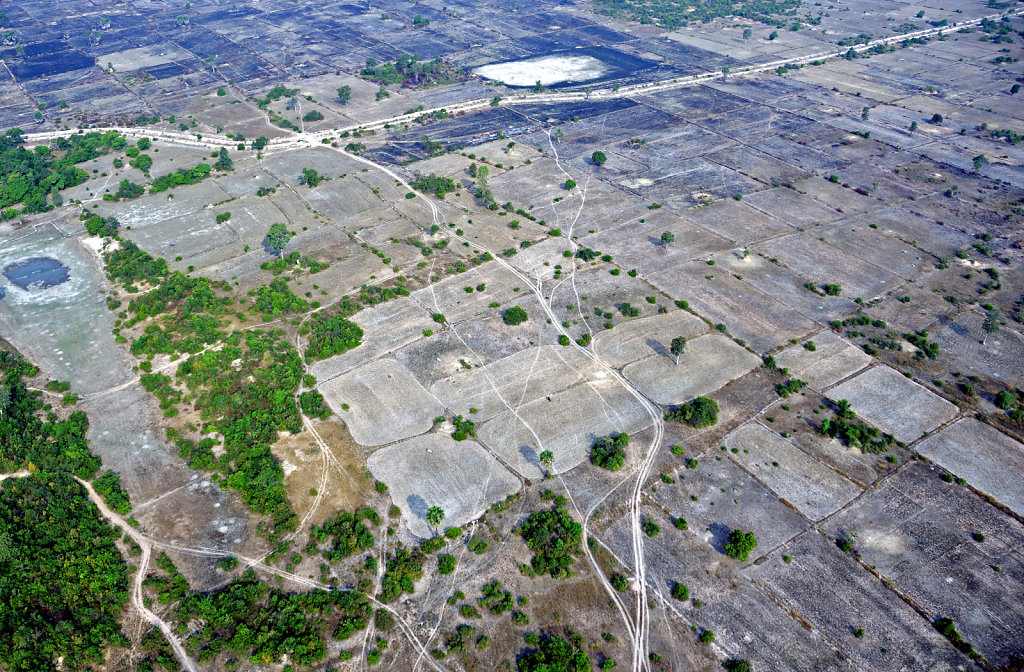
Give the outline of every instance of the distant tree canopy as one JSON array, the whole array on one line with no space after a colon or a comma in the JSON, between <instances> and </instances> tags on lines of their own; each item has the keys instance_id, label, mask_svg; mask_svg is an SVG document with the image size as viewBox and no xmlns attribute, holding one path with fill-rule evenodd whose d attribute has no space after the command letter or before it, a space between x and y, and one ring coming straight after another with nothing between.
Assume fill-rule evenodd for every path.
<instances>
[{"instance_id":1,"label":"distant tree canopy","mask_svg":"<svg viewBox=\"0 0 1024 672\"><path fill-rule=\"evenodd\" d=\"M304 115L302 118L304 122L312 122L319 121L324 119L324 115L318 110L312 110Z\"/></svg>"},{"instance_id":2,"label":"distant tree canopy","mask_svg":"<svg viewBox=\"0 0 1024 672\"><path fill-rule=\"evenodd\" d=\"M161 176L155 179L151 185L150 190L150 194L160 193L176 186L196 184L203 181L210 175L212 168L209 164L204 163L200 163L190 168L183 168L173 173Z\"/></svg>"},{"instance_id":3,"label":"distant tree canopy","mask_svg":"<svg viewBox=\"0 0 1024 672\"><path fill-rule=\"evenodd\" d=\"M604 152L598 150L593 152L591 158L593 163L598 166L602 166L608 160Z\"/></svg>"},{"instance_id":4,"label":"distant tree canopy","mask_svg":"<svg viewBox=\"0 0 1024 672\"><path fill-rule=\"evenodd\" d=\"M451 84L466 78L466 73L438 57L428 62L422 62L419 57L407 54L402 54L392 63L381 64L373 58L367 58L365 66L360 72L361 76L371 81L379 83L383 86L394 84L412 85L427 84Z\"/></svg>"},{"instance_id":5,"label":"distant tree canopy","mask_svg":"<svg viewBox=\"0 0 1024 672\"><path fill-rule=\"evenodd\" d=\"M300 184L306 185L310 187L317 187L323 178L318 173L315 169L307 168L303 168L300 180Z\"/></svg>"},{"instance_id":6,"label":"distant tree canopy","mask_svg":"<svg viewBox=\"0 0 1024 672\"><path fill-rule=\"evenodd\" d=\"M518 325L528 320L528 314L524 309L518 306L514 306L505 310L503 314L503 321L509 325Z\"/></svg>"},{"instance_id":7,"label":"distant tree canopy","mask_svg":"<svg viewBox=\"0 0 1024 672\"><path fill-rule=\"evenodd\" d=\"M564 578L573 576L572 566L575 555L581 555L582 525L574 520L564 508L560 507L545 511L533 512L517 531L534 554L531 560L530 573L539 575L548 574L553 578Z\"/></svg>"},{"instance_id":8,"label":"distant tree canopy","mask_svg":"<svg viewBox=\"0 0 1024 672\"><path fill-rule=\"evenodd\" d=\"M578 646L556 635L541 640L536 649L526 651L517 662L517 672L590 672L591 664L587 653Z\"/></svg>"},{"instance_id":9,"label":"distant tree canopy","mask_svg":"<svg viewBox=\"0 0 1024 672\"><path fill-rule=\"evenodd\" d=\"M337 88L337 98L340 103L344 105L348 104L350 102L352 94L352 90L350 85L344 85L344 86Z\"/></svg>"},{"instance_id":10,"label":"distant tree canopy","mask_svg":"<svg viewBox=\"0 0 1024 672\"><path fill-rule=\"evenodd\" d=\"M735 3L730 0L631 0L594 0L595 10L600 14L637 21L643 24L653 24L667 30L674 30L695 23L706 23L718 17L732 16L745 18L780 27L786 26L786 17L794 14L800 5L800 0L746 0Z\"/></svg>"},{"instance_id":11,"label":"distant tree canopy","mask_svg":"<svg viewBox=\"0 0 1024 672\"><path fill-rule=\"evenodd\" d=\"M444 199L447 193L454 192L457 188L456 183L449 178L438 176L431 172L428 176L419 176L410 186L424 193L432 193L440 199Z\"/></svg>"}]
</instances>

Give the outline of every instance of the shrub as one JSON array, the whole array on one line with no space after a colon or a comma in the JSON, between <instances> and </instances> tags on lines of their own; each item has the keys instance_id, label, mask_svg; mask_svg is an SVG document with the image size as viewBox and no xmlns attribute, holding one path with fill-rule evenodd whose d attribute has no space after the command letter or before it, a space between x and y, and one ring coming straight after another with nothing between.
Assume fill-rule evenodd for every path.
<instances>
[{"instance_id":1,"label":"shrub","mask_svg":"<svg viewBox=\"0 0 1024 672\"><path fill-rule=\"evenodd\" d=\"M715 400L707 397L697 397L691 401L675 408L667 410L663 419L687 424L696 428L711 426L717 423L719 407Z\"/></svg>"},{"instance_id":2,"label":"shrub","mask_svg":"<svg viewBox=\"0 0 1024 672\"><path fill-rule=\"evenodd\" d=\"M690 592L688 586L679 582L674 582L671 589L671 595L675 600L684 601L689 599Z\"/></svg>"},{"instance_id":3,"label":"shrub","mask_svg":"<svg viewBox=\"0 0 1024 672\"><path fill-rule=\"evenodd\" d=\"M534 512L517 530L534 555L531 561L532 570L538 574L548 574L553 578L565 578L573 575L572 566L574 560L573 556L581 554L582 526L572 518L564 508L558 507L550 510Z\"/></svg>"},{"instance_id":4,"label":"shrub","mask_svg":"<svg viewBox=\"0 0 1024 672\"><path fill-rule=\"evenodd\" d=\"M729 535L729 539L724 546L726 554L730 557L742 562L747 562L750 553L757 545L756 537L753 532L745 532L739 529L733 529Z\"/></svg>"},{"instance_id":5,"label":"shrub","mask_svg":"<svg viewBox=\"0 0 1024 672\"><path fill-rule=\"evenodd\" d=\"M518 325L528 320L528 315L525 310L518 306L514 306L504 311L503 316L503 321L509 325Z\"/></svg>"},{"instance_id":6,"label":"shrub","mask_svg":"<svg viewBox=\"0 0 1024 672\"><path fill-rule=\"evenodd\" d=\"M456 560L455 556L448 554L440 554L438 557L438 570L440 574L445 575L453 573L456 566Z\"/></svg>"},{"instance_id":7,"label":"shrub","mask_svg":"<svg viewBox=\"0 0 1024 672\"><path fill-rule=\"evenodd\" d=\"M615 590L622 592L628 589L629 585L626 577L618 573L613 573L610 578L610 583Z\"/></svg>"},{"instance_id":8,"label":"shrub","mask_svg":"<svg viewBox=\"0 0 1024 672\"><path fill-rule=\"evenodd\" d=\"M729 659L723 662L722 666L726 672L751 672L751 667L749 662L744 659L732 658L734 659Z\"/></svg>"},{"instance_id":9,"label":"shrub","mask_svg":"<svg viewBox=\"0 0 1024 672\"><path fill-rule=\"evenodd\" d=\"M590 461L596 466L613 471L619 471L625 463L625 448L629 442L629 435L623 432L617 434L614 438L610 436L598 437L592 446L590 453Z\"/></svg>"}]
</instances>

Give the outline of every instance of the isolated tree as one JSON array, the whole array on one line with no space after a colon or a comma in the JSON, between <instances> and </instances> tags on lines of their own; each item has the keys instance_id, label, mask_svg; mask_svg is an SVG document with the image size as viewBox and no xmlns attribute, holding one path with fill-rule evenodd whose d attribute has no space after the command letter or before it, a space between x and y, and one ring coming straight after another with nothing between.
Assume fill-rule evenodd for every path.
<instances>
[{"instance_id":1,"label":"isolated tree","mask_svg":"<svg viewBox=\"0 0 1024 672\"><path fill-rule=\"evenodd\" d=\"M675 238L674 234L668 231L664 231L660 236L660 240L663 246L667 249L668 245L674 242Z\"/></svg>"},{"instance_id":2,"label":"isolated tree","mask_svg":"<svg viewBox=\"0 0 1024 672\"><path fill-rule=\"evenodd\" d=\"M571 179L567 179L564 184L564 188L567 190L571 190L577 186L577 184L575 180Z\"/></svg>"},{"instance_id":3,"label":"isolated tree","mask_svg":"<svg viewBox=\"0 0 1024 672\"><path fill-rule=\"evenodd\" d=\"M545 450L540 452L539 457L539 461L542 466L549 468L554 465L554 453L550 450Z\"/></svg>"},{"instance_id":4,"label":"isolated tree","mask_svg":"<svg viewBox=\"0 0 1024 672\"><path fill-rule=\"evenodd\" d=\"M934 113L930 120L930 123L935 124L941 124L943 121L943 116L938 113Z\"/></svg>"},{"instance_id":5,"label":"isolated tree","mask_svg":"<svg viewBox=\"0 0 1024 672\"><path fill-rule=\"evenodd\" d=\"M233 170L233 161L229 156L226 148L222 147L219 151L218 159L214 166L217 170L224 171Z\"/></svg>"},{"instance_id":6,"label":"isolated tree","mask_svg":"<svg viewBox=\"0 0 1024 672\"><path fill-rule=\"evenodd\" d=\"M607 157L602 151L598 150L598 151L593 152L591 158L593 163L598 166L602 166L606 163Z\"/></svg>"},{"instance_id":7,"label":"isolated tree","mask_svg":"<svg viewBox=\"0 0 1024 672\"><path fill-rule=\"evenodd\" d=\"M506 324L516 326L528 320L528 314L524 309L518 306L514 306L504 311L503 316L503 320Z\"/></svg>"},{"instance_id":8,"label":"isolated tree","mask_svg":"<svg viewBox=\"0 0 1024 672\"><path fill-rule=\"evenodd\" d=\"M352 90L350 85L347 85L337 88L337 98L340 103L346 106L351 99L352 94Z\"/></svg>"},{"instance_id":9,"label":"isolated tree","mask_svg":"<svg viewBox=\"0 0 1024 672\"><path fill-rule=\"evenodd\" d=\"M724 661L722 664L723 669L727 672L751 672L751 668L750 663L745 659L734 658Z\"/></svg>"},{"instance_id":10,"label":"isolated tree","mask_svg":"<svg viewBox=\"0 0 1024 672\"><path fill-rule=\"evenodd\" d=\"M972 159L973 169L973 173L979 173L982 168L988 163L988 158L983 154L979 154Z\"/></svg>"},{"instance_id":11,"label":"isolated tree","mask_svg":"<svg viewBox=\"0 0 1024 672\"><path fill-rule=\"evenodd\" d=\"M999 328L998 322L999 318L999 312L995 309L991 309L986 312L986 316L983 325L983 330L985 335L982 341L983 346L987 342L987 338L993 333L995 333Z\"/></svg>"},{"instance_id":12,"label":"isolated tree","mask_svg":"<svg viewBox=\"0 0 1024 672\"><path fill-rule=\"evenodd\" d=\"M862 108L861 117L861 119L864 121L868 120L869 116L870 108L866 106Z\"/></svg>"},{"instance_id":13,"label":"isolated tree","mask_svg":"<svg viewBox=\"0 0 1024 672\"><path fill-rule=\"evenodd\" d=\"M916 121L912 121L909 127L909 131L911 135L912 134L916 132L918 128L918 124Z\"/></svg>"},{"instance_id":14,"label":"isolated tree","mask_svg":"<svg viewBox=\"0 0 1024 672\"><path fill-rule=\"evenodd\" d=\"M268 231L267 236L268 246L279 256L287 244L291 236L284 223L277 222L271 225Z\"/></svg>"},{"instance_id":15,"label":"isolated tree","mask_svg":"<svg viewBox=\"0 0 1024 672\"><path fill-rule=\"evenodd\" d=\"M744 40L748 40L752 35L752 30L749 28L747 28L743 30L742 37Z\"/></svg>"},{"instance_id":16,"label":"isolated tree","mask_svg":"<svg viewBox=\"0 0 1024 672\"><path fill-rule=\"evenodd\" d=\"M300 179L300 184L304 184L311 187L316 187L321 182L322 178L315 169L307 168L302 168L302 175Z\"/></svg>"},{"instance_id":17,"label":"isolated tree","mask_svg":"<svg viewBox=\"0 0 1024 672\"><path fill-rule=\"evenodd\" d=\"M425 514L426 523L436 530L446 518L446 514L442 508L438 506L430 506Z\"/></svg>"},{"instance_id":18,"label":"isolated tree","mask_svg":"<svg viewBox=\"0 0 1024 672\"><path fill-rule=\"evenodd\" d=\"M721 69L723 76L728 76L731 70L729 66L725 66Z\"/></svg>"},{"instance_id":19,"label":"isolated tree","mask_svg":"<svg viewBox=\"0 0 1024 672\"><path fill-rule=\"evenodd\" d=\"M670 352L676 359L676 366L678 366L680 357L683 353L685 349L687 338L680 336L672 339L670 346Z\"/></svg>"},{"instance_id":20,"label":"isolated tree","mask_svg":"<svg viewBox=\"0 0 1024 672\"><path fill-rule=\"evenodd\" d=\"M741 562L747 562L750 553L757 545L757 541L753 532L745 532L739 529L733 529L729 535L729 539L724 545L724 550L728 556Z\"/></svg>"}]
</instances>

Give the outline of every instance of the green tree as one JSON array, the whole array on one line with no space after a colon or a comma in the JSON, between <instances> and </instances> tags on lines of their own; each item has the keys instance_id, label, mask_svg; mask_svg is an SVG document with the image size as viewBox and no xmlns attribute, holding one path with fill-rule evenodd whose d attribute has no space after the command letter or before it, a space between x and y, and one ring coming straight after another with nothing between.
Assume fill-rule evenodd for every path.
<instances>
[{"instance_id":1,"label":"green tree","mask_svg":"<svg viewBox=\"0 0 1024 672\"><path fill-rule=\"evenodd\" d=\"M233 170L233 161L229 156L226 148L222 148L219 150L218 159L214 166L217 170L224 171Z\"/></svg>"},{"instance_id":2,"label":"green tree","mask_svg":"<svg viewBox=\"0 0 1024 672\"><path fill-rule=\"evenodd\" d=\"M747 562L750 552L758 545L754 532L745 532L739 529L734 529L730 532L728 541L724 545L724 549L727 555L732 558L741 562Z\"/></svg>"},{"instance_id":3,"label":"green tree","mask_svg":"<svg viewBox=\"0 0 1024 672\"><path fill-rule=\"evenodd\" d=\"M995 309L986 310L986 316L983 325L983 330L985 334L981 344L985 345L989 336L999 330L998 319L999 321L999 312Z\"/></svg>"},{"instance_id":4,"label":"green tree","mask_svg":"<svg viewBox=\"0 0 1024 672\"><path fill-rule=\"evenodd\" d=\"M861 119L864 121L868 120L869 116L870 108L866 106L862 108L861 115Z\"/></svg>"},{"instance_id":5,"label":"green tree","mask_svg":"<svg viewBox=\"0 0 1024 672\"><path fill-rule=\"evenodd\" d=\"M10 388L4 384L0 384L0 416L1 418L10 404L11 398Z\"/></svg>"},{"instance_id":6,"label":"green tree","mask_svg":"<svg viewBox=\"0 0 1024 672\"><path fill-rule=\"evenodd\" d=\"M528 314L524 309L518 306L514 306L504 311L503 316L503 321L509 325L518 325L528 320Z\"/></svg>"},{"instance_id":7,"label":"green tree","mask_svg":"<svg viewBox=\"0 0 1024 672\"><path fill-rule=\"evenodd\" d=\"M676 366L678 366L680 356L684 352L687 340L685 337L680 336L672 339L670 346L670 352L676 359Z\"/></svg>"},{"instance_id":8,"label":"green tree","mask_svg":"<svg viewBox=\"0 0 1024 672\"><path fill-rule=\"evenodd\" d=\"M446 517L444 510L439 506L434 505L428 508L425 514L426 523L436 530L442 523Z\"/></svg>"},{"instance_id":9,"label":"green tree","mask_svg":"<svg viewBox=\"0 0 1024 672\"><path fill-rule=\"evenodd\" d=\"M1006 390L1003 390L995 395L994 403L998 409L1012 411L1017 407L1017 399L1013 394ZM2 414L3 402L3 391L0 387L0 414Z\"/></svg>"},{"instance_id":10,"label":"green tree","mask_svg":"<svg viewBox=\"0 0 1024 672\"><path fill-rule=\"evenodd\" d=\"M606 155L601 151L593 151L591 158L593 163L598 166L602 166L606 163L607 159Z\"/></svg>"},{"instance_id":11,"label":"green tree","mask_svg":"<svg viewBox=\"0 0 1024 672\"><path fill-rule=\"evenodd\" d=\"M350 85L344 85L344 86L337 88L337 99L341 104L346 105L350 102L352 94L352 90Z\"/></svg>"},{"instance_id":12,"label":"green tree","mask_svg":"<svg viewBox=\"0 0 1024 672\"><path fill-rule=\"evenodd\" d=\"M626 455L625 448L629 444L630 436L622 431L614 436L604 436L596 438L590 451L590 460L596 466L613 471L619 471L624 464Z\"/></svg>"},{"instance_id":13,"label":"green tree","mask_svg":"<svg viewBox=\"0 0 1024 672\"><path fill-rule=\"evenodd\" d=\"M300 179L300 184L304 184L310 187L315 187L323 180L315 169L307 168L302 168L302 175Z\"/></svg>"},{"instance_id":14,"label":"green tree","mask_svg":"<svg viewBox=\"0 0 1024 672\"><path fill-rule=\"evenodd\" d=\"M668 231L661 233L660 240L663 246L667 249L669 245L675 241L675 238L674 234Z\"/></svg>"},{"instance_id":15,"label":"green tree","mask_svg":"<svg viewBox=\"0 0 1024 672\"><path fill-rule=\"evenodd\" d=\"M553 466L554 462L554 453L550 450L545 450L540 452L539 457L539 461L542 466L549 468ZM0 400L2 400L2 396L0 396ZM0 411L2 411L2 407L0 407Z\"/></svg>"},{"instance_id":16,"label":"green tree","mask_svg":"<svg viewBox=\"0 0 1024 672\"><path fill-rule=\"evenodd\" d=\"M567 179L564 184L564 188L567 190L571 190L577 186L577 184L575 180L571 179Z\"/></svg>"},{"instance_id":17,"label":"green tree","mask_svg":"<svg viewBox=\"0 0 1024 672\"><path fill-rule=\"evenodd\" d=\"M283 223L278 222L271 225L267 234L267 244L273 252L279 256L287 244L290 239L291 234Z\"/></svg>"},{"instance_id":18,"label":"green tree","mask_svg":"<svg viewBox=\"0 0 1024 672\"><path fill-rule=\"evenodd\" d=\"M918 128L918 123L915 121L911 122L911 123L909 127L909 133L912 134L916 132Z\"/></svg>"},{"instance_id":19,"label":"green tree","mask_svg":"<svg viewBox=\"0 0 1024 672\"><path fill-rule=\"evenodd\" d=\"M972 158L973 172L979 173L982 168L989 162L987 158L984 154L980 154Z\"/></svg>"},{"instance_id":20,"label":"green tree","mask_svg":"<svg viewBox=\"0 0 1024 672\"><path fill-rule=\"evenodd\" d=\"M752 35L752 30L749 28L747 28L743 30L742 37L744 40L748 40Z\"/></svg>"}]
</instances>

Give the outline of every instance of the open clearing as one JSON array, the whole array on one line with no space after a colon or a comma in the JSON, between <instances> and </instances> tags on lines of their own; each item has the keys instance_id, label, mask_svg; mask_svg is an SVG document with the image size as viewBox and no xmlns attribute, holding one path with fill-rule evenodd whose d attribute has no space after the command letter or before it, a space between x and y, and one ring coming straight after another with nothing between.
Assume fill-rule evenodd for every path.
<instances>
[{"instance_id":1,"label":"open clearing","mask_svg":"<svg viewBox=\"0 0 1024 672\"><path fill-rule=\"evenodd\" d=\"M426 523L425 514L429 506L440 506L446 513L444 527L461 526L476 519L492 504L519 490L521 482L473 440L456 442L447 434L436 432L404 441L377 451L366 462L376 478L389 486L393 500L402 511L403 517L412 532L419 537L428 537L433 532Z\"/></svg>"},{"instance_id":2,"label":"open clearing","mask_svg":"<svg viewBox=\"0 0 1024 672\"><path fill-rule=\"evenodd\" d=\"M833 400L846 399L850 402L852 410L899 440L909 443L954 418L958 414L955 406L887 366L876 366L829 390L826 394Z\"/></svg>"},{"instance_id":3,"label":"open clearing","mask_svg":"<svg viewBox=\"0 0 1024 672\"><path fill-rule=\"evenodd\" d=\"M861 492L857 486L806 454L789 441L758 423L749 423L728 436L725 446L731 449L740 449L731 456L774 491L811 520L817 521L835 512Z\"/></svg>"},{"instance_id":4,"label":"open clearing","mask_svg":"<svg viewBox=\"0 0 1024 672\"><path fill-rule=\"evenodd\" d=\"M822 390L846 378L872 363L872 358L863 351L827 329L815 335L810 339L816 348L812 351L802 343L790 346L775 356L779 367L788 368L791 375L808 383L813 389Z\"/></svg>"},{"instance_id":5,"label":"open clearing","mask_svg":"<svg viewBox=\"0 0 1024 672\"><path fill-rule=\"evenodd\" d=\"M971 418L965 418L933 436L927 438L916 447L917 452L958 476L965 478L970 485L986 493L1019 515L1024 516L1024 446L990 426Z\"/></svg>"},{"instance_id":6,"label":"open clearing","mask_svg":"<svg viewBox=\"0 0 1024 672\"><path fill-rule=\"evenodd\" d=\"M416 380L402 363L392 358L384 358L367 364L321 385L321 389L332 410L344 420L355 440L365 446L383 445L422 433L430 429L434 418L444 413L444 406L435 400ZM342 404L348 404L350 408L344 409Z\"/></svg>"},{"instance_id":7,"label":"open clearing","mask_svg":"<svg viewBox=\"0 0 1024 672\"><path fill-rule=\"evenodd\" d=\"M718 334L708 334L687 342L685 350L677 366L675 360L664 344L660 344L660 352L628 366L622 371L626 378L659 404L677 404L715 391L730 381L743 375L760 365L760 359L728 338Z\"/></svg>"},{"instance_id":8,"label":"open clearing","mask_svg":"<svg viewBox=\"0 0 1024 672\"><path fill-rule=\"evenodd\" d=\"M680 336L689 339L707 331L706 323L686 311L675 311L664 315L657 315L628 322L613 329L601 332L594 337L593 346L595 353L611 366L618 368L653 354L671 357L669 350L672 339Z\"/></svg>"},{"instance_id":9,"label":"open clearing","mask_svg":"<svg viewBox=\"0 0 1024 672\"><path fill-rule=\"evenodd\" d=\"M539 453L547 449L554 453L554 472L565 472L587 460L591 446L597 437L619 432L635 433L650 425L651 421L642 404L617 381L607 378L582 383L564 391L536 399L488 420L478 431L479 438L513 469L524 477L535 479L544 475L539 462Z\"/></svg>"}]
</instances>

